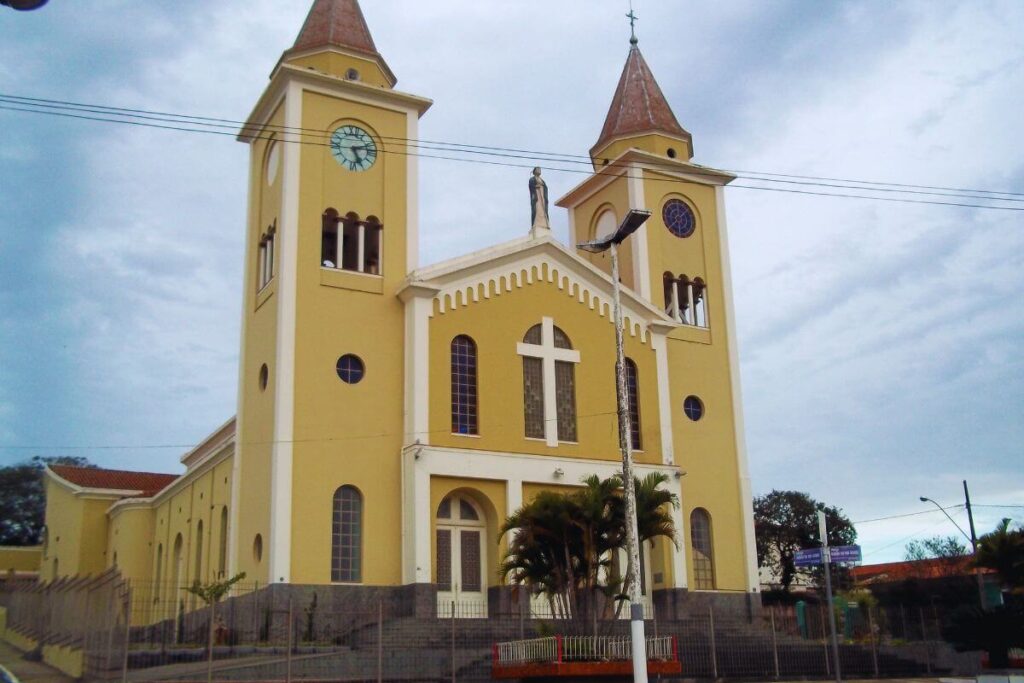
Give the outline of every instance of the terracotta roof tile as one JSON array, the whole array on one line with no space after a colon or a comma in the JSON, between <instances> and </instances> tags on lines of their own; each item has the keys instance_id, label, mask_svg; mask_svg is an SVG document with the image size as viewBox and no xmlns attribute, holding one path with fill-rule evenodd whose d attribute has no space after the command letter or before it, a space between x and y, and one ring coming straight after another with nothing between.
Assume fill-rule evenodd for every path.
<instances>
[{"instance_id":1,"label":"terracotta roof tile","mask_svg":"<svg viewBox=\"0 0 1024 683\"><path fill-rule=\"evenodd\" d=\"M378 55L375 45L357 0L315 0L292 49L308 49L332 45Z\"/></svg>"},{"instance_id":2,"label":"terracotta roof tile","mask_svg":"<svg viewBox=\"0 0 1024 683\"><path fill-rule=\"evenodd\" d=\"M84 488L103 489L128 492L142 491L144 495L152 495L163 489L177 479L180 475L158 473L76 467L63 465L51 465L50 469L61 478L71 483Z\"/></svg>"},{"instance_id":3,"label":"terracotta roof tile","mask_svg":"<svg viewBox=\"0 0 1024 683\"><path fill-rule=\"evenodd\" d=\"M651 132L660 132L689 139L690 135L678 122L638 47L634 44L630 50L599 138L592 151L597 151L614 137Z\"/></svg>"}]
</instances>

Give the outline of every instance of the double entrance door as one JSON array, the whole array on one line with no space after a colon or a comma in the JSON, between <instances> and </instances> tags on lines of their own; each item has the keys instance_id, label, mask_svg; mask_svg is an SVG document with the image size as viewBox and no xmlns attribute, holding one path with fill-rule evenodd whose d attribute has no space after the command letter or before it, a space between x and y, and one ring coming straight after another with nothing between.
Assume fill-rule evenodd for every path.
<instances>
[{"instance_id":1,"label":"double entrance door","mask_svg":"<svg viewBox=\"0 0 1024 683\"><path fill-rule=\"evenodd\" d=\"M435 541L437 568L438 600L437 611L439 617L487 618L487 586L484 576L486 564L486 521L481 509L468 497L454 492L444 499L439 506L436 515L436 534Z\"/></svg>"}]
</instances>

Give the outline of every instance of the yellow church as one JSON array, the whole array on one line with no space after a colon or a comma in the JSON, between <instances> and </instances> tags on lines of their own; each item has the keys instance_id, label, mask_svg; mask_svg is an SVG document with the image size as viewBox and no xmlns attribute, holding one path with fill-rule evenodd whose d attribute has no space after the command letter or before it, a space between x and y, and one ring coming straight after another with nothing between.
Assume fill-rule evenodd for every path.
<instances>
[{"instance_id":1,"label":"yellow church","mask_svg":"<svg viewBox=\"0 0 1024 683\"><path fill-rule=\"evenodd\" d=\"M529 224L524 215L507 217L513 240L432 265L419 264L418 125L432 101L395 89L396 77L378 51L356 0L315 0L293 46L283 53L238 137L250 150L237 414L181 458L186 473L174 475L54 466L47 471L46 533L41 569L44 580L116 569L128 580L153 587L152 603L173 605L180 586L245 572L249 580L270 584L383 587L407 592L440 609L449 604L486 614L504 594L497 570L504 541L497 532L505 518L542 490L568 490L588 475L610 476L621 471L616 422L615 351L609 260L574 245L613 232L629 209L649 210L652 218L620 247L629 415L637 476L662 472L682 505L671 513L681 541L648 543L643 547L645 600L663 609L746 603L758 589L751 495L746 458L723 190L734 176L692 162L692 138L675 117L634 39L603 126L590 152L594 172L552 204L568 213L569 243L557 241L543 219Z\"/></svg>"}]
</instances>

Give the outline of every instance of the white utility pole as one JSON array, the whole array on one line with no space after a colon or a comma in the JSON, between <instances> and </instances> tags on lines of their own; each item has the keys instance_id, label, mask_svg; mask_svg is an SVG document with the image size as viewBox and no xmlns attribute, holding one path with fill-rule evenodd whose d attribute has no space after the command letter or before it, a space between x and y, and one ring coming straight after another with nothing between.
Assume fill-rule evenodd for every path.
<instances>
[{"instance_id":1,"label":"white utility pole","mask_svg":"<svg viewBox=\"0 0 1024 683\"><path fill-rule=\"evenodd\" d=\"M826 519L824 511L819 510L817 514L818 518L820 539L822 546L821 551L825 577L828 613L829 617L834 663L835 679L837 683L842 683L835 615L834 613L831 580L831 562L830 551L828 543Z\"/></svg>"}]
</instances>

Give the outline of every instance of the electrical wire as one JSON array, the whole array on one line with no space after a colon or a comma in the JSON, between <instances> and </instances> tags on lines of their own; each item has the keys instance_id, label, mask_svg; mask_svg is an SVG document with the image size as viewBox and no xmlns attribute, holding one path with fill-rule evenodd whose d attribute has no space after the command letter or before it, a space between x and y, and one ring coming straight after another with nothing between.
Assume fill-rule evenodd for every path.
<instances>
[{"instance_id":1,"label":"electrical wire","mask_svg":"<svg viewBox=\"0 0 1024 683\"><path fill-rule=\"evenodd\" d=\"M994 210L1024 211L1024 207L1000 206L889 197L878 197L867 195L813 191L739 184L730 185L742 189L853 199L857 199ZM117 119L44 109L0 105L0 110L5 110L102 122L123 124L183 132L235 136L235 132L145 122L121 118ZM394 150L384 148L381 152L415 157L516 168L531 168L533 164L521 164ZM472 153L466 150L426 147L420 143L410 142L405 146L458 153ZM571 168L551 168L552 171L588 175L593 175L591 171ZM281 140L284 142L329 147L327 143L302 140ZM945 196L959 196L987 201L1022 201L1015 199L968 197L961 195L940 195ZM676 183L676 179L654 178L649 180ZM827 187L849 187L816 183L805 183ZM252 139L270 140L278 138L257 136ZM876 188L855 188L865 191L883 191ZM322 130L315 135L306 137L325 137ZM507 157L511 155L491 155ZM76 109L77 113L86 110ZM558 163L571 163L566 160ZM215 125L211 124L193 124L198 125Z\"/></svg>"},{"instance_id":2,"label":"electrical wire","mask_svg":"<svg viewBox=\"0 0 1024 683\"><path fill-rule=\"evenodd\" d=\"M248 122L234 119L111 106L15 95L0 92L0 100L10 100L41 107L73 108L96 113L117 113L124 116L147 115L177 119L184 123L195 123L201 125L231 124L220 126L235 129L242 125L243 131ZM888 191L932 190L942 192L1005 195L1022 198L1008 201L1024 201L1024 193L982 189L961 188L854 179L779 173L763 171L731 170L725 172L750 179L784 183L793 182L788 180L773 180L779 178L873 185L879 188L855 188L876 191L884 191L880 188L902 188L902 190L883 190ZM556 161L590 164L594 161L611 163L612 159L579 154L542 151L444 141L420 140L390 136L378 136L382 139L416 144L437 145L452 148L466 148L461 151L478 150L531 155L523 158L551 157ZM321 129L271 124L260 125L259 130L269 130L273 132L291 132L328 138L331 134ZM663 168L675 170L679 167L666 164ZM767 176L760 179L752 176Z\"/></svg>"},{"instance_id":3,"label":"electrical wire","mask_svg":"<svg viewBox=\"0 0 1024 683\"><path fill-rule=\"evenodd\" d=\"M922 511L907 513L886 516L850 522L853 524L864 524L881 521L930 514L940 511L937 509L928 509ZM964 508L965 504L960 504L941 508L942 511Z\"/></svg>"}]
</instances>

